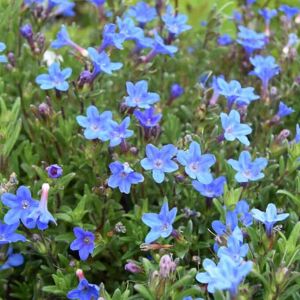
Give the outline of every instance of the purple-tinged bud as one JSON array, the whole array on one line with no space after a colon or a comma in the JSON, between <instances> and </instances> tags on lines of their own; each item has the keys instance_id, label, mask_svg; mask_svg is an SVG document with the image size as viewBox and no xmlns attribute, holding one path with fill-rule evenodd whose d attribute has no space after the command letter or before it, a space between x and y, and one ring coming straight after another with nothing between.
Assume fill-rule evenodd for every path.
<instances>
[{"instance_id":1,"label":"purple-tinged bud","mask_svg":"<svg viewBox=\"0 0 300 300\"><path fill-rule=\"evenodd\" d=\"M141 273L142 271L142 270L136 263L132 262L128 262L125 266L125 270L132 273Z\"/></svg>"},{"instance_id":2,"label":"purple-tinged bud","mask_svg":"<svg viewBox=\"0 0 300 300\"><path fill-rule=\"evenodd\" d=\"M136 147L130 147L129 152L130 150L130 153L136 156L139 152L139 149Z\"/></svg>"},{"instance_id":3,"label":"purple-tinged bud","mask_svg":"<svg viewBox=\"0 0 300 300\"><path fill-rule=\"evenodd\" d=\"M281 144L290 134L290 131L287 129L283 129L277 136L275 139L275 141L277 144Z\"/></svg>"},{"instance_id":4,"label":"purple-tinged bud","mask_svg":"<svg viewBox=\"0 0 300 300\"><path fill-rule=\"evenodd\" d=\"M52 178L57 178L61 177L63 173L63 169L59 165L55 164L48 166L46 169L47 172L49 177Z\"/></svg>"},{"instance_id":5,"label":"purple-tinged bud","mask_svg":"<svg viewBox=\"0 0 300 300\"><path fill-rule=\"evenodd\" d=\"M171 102L175 99L181 96L184 92L184 88L179 85L180 84L175 83L173 84L172 85L170 91L170 98L169 102Z\"/></svg>"},{"instance_id":6,"label":"purple-tinged bud","mask_svg":"<svg viewBox=\"0 0 300 300\"><path fill-rule=\"evenodd\" d=\"M171 273L175 272L176 268L176 264L172 259L170 255L166 254L161 257L159 265L160 268L159 273L160 277L164 278L168 278L169 277Z\"/></svg>"},{"instance_id":7,"label":"purple-tinged bud","mask_svg":"<svg viewBox=\"0 0 300 300\"><path fill-rule=\"evenodd\" d=\"M15 67L16 63L15 56L13 52L9 52L7 56L8 60L8 62L12 65L10 66Z\"/></svg>"},{"instance_id":8,"label":"purple-tinged bud","mask_svg":"<svg viewBox=\"0 0 300 300\"><path fill-rule=\"evenodd\" d=\"M42 103L38 106L38 110L41 116L44 117L48 117L50 114L50 108L48 104L46 103Z\"/></svg>"},{"instance_id":9,"label":"purple-tinged bud","mask_svg":"<svg viewBox=\"0 0 300 300\"><path fill-rule=\"evenodd\" d=\"M185 176L181 174L177 174L176 176L175 174L175 178L176 182L181 183L182 181L183 183L186 177Z\"/></svg>"},{"instance_id":10,"label":"purple-tinged bud","mask_svg":"<svg viewBox=\"0 0 300 300\"><path fill-rule=\"evenodd\" d=\"M46 39L44 34L39 32L37 35L36 42L38 47L40 51L41 52L45 45L45 41Z\"/></svg>"},{"instance_id":11,"label":"purple-tinged bud","mask_svg":"<svg viewBox=\"0 0 300 300\"><path fill-rule=\"evenodd\" d=\"M23 25L20 29L20 32L21 36L28 40L32 40L33 38L33 33L32 26L29 24L25 24L27 25Z\"/></svg>"},{"instance_id":12,"label":"purple-tinged bud","mask_svg":"<svg viewBox=\"0 0 300 300\"><path fill-rule=\"evenodd\" d=\"M81 72L79 78L77 82L78 87L81 88L86 84L88 84L92 83L92 82L94 78L93 79L93 74L89 71L87 70L85 70Z\"/></svg>"}]
</instances>

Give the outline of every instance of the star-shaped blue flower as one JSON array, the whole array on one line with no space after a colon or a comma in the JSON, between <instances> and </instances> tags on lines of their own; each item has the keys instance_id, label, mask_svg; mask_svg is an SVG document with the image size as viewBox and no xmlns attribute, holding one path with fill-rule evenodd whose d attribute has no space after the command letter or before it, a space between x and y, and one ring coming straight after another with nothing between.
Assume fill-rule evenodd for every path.
<instances>
[{"instance_id":1,"label":"star-shaped blue flower","mask_svg":"<svg viewBox=\"0 0 300 300\"><path fill-rule=\"evenodd\" d=\"M30 192L28 188L24 186L20 186L16 191L16 195L9 193L5 193L1 196L1 200L3 204L9 207L10 209L4 217L4 222L10 225L15 224L19 224L19 220L28 228L34 228L35 224L34 222L29 222L28 216L38 207L38 201L33 199Z\"/></svg>"},{"instance_id":2,"label":"star-shaped blue flower","mask_svg":"<svg viewBox=\"0 0 300 300\"><path fill-rule=\"evenodd\" d=\"M177 212L177 208L176 207L172 208L169 212L169 209L168 202L164 202L162 206L159 214L153 213L147 213L143 214L142 219L142 220L145 224L151 228L150 232L146 235L145 242L147 243L151 243L161 237L166 238L170 236L173 230L173 224L175 220Z\"/></svg>"},{"instance_id":3,"label":"star-shaped blue flower","mask_svg":"<svg viewBox=\"0 0 300 300\"><path fill-rule=\"evenodd\" d=\"M278 111L276 115L280 118L282 118L289 115L294 112L296 111L293 108L289 107L282 101L280 101Z\"/></svg>"},{"instance_id":4,"label":"star-shaped blue flower","mask_svg":"<svg viewBox=\"0 0 300 300\"><path fill-rule=\"evenodd\" d=\"M249 152L247 151L242 151L240 154L238 162L237 160L229 159L228 162L233 168L233 169L237 171L235 178L237 182L243 182L256 181L263 178L265 176L264 175L261 171L266 167L268 162L266 158L257 158L253 161L251 160L251 156Z\"/></svg>"},{"instance_id":5,"label":"star-shaped blue flower","mask_svg":"<svg viewBox=\"0 0 300 300\"><path fill-rule=\"evenodd\" d=\"M134 115L138 120L143 127L148 128L154 127L157 126L162 117L162 114L155 114L155 109L154 107L150 107L144 111L136 110L134 111Z\"/></svg>"},{"instance_id":6,"label":"star-shaped blue flower","mask_svg":"<svg viewBox=\"0 0 300 300\"><path fill-rule=\"evenodd\" d=\"M142 35L143 37L144 33L143 30L139 27L136 26L133 20L129 17L122 18L118 17L117 18L117 23L119 30L120 34L123 36L125 40L134 40L139 39Z\"/></svg>"},{"instance_id":7,"label":"star-shaped blue flower","mask_svg":"<svg viewBox=\"0 0 300 300\"><path fill-rule=\"evenodd\" d=\"M287 5L281 5L279 8L279 10L285 14L289 21L290 20L294 17L294 16L300 12L300 8L296 7L294 7Z\"/></svg>"},{"instance_id":8,"label":"star-shaped blue flower","mask_svg":"<svg viewBox=\"0 0 300 300\"><path fill-rule=\"evenodd\" d=\"M159 101L160 99L159 95L156 93L148 92L148 83L146 80L142 80L140 81L139 81L135 84L131 82L126 82L126 86L128 95L125 99L125 105L129 107L136 107L144 109L150 108L153 104Z\"/></svg>"},{"instance_id":9,"label":"star-shaped blue flower","mask_svg":"<svg viewBox=\"0 0 300 300\"><path fill-rule=\"evenodd\" d=\"M273 17L277 16L277 10L275 9L263 8L258 11L258 12L264 19L266 24L269 25L272 18L275 18Z\"/></svg>"},{"instance_id":10,"label":"star-shaped blue flower","mask_svg":"<svg viewBox=\"0 0 300 300\"><path fill-rule=\"evenodd\" d=\"M246 136L246 135L250 134L252 131L251 127L249 125L240 123L240 115L238 111L234 110L232 110L228 115L225 113L221 113L220 115L223 131L224 129L224 138L229 141L233 141L237 139L243 144L247 146L251 144Z\"/></svg>"},{"instance_id":11,"label":"star-shaped blue flower","mask_svg":"<svg viewBox=\"0 0 300 300\"><path fill-rule=\"evenodd\" d=\"M278 214L277 213L277 209L274 203L269 203L267 207L266 212L261 211L258 209L252 209L251 212L253 216L253 218L261 222L265 225L266 232L269 238L272 234L273 227L277 222L285 220L289 215L288 213Z\"/></svg>"},{"instance_id":12,"label":"star-shaped blue flower","mask_svg":"<svg viewBox=\"0 0 300 300\"><path fill-rule=\"evenodd\" d=\"M89 300L97 300L99 297L100 290L98 286L94 284L90 284L84 277L83 279L81 279L76 289L72 290L67 294L67 298L70 299Z\"/></svg>"},{"instance_id":13,"label":"star-shaped blue flower","mask_svg":"<svg viewBox=\"0 0 300 300\"><path fill-rule=\"evenodd\" d=\"M132 6L128 9L128 14L132 17L136 19L139 23L141 27L144 27L146 23L150 22L155 19L157 15L156 10L155 8L150 6L150 5L143 1L139 1L141 2L136 3L136 5Z\"/></svg>"},{"instance_id":14,"label":"star-shaped blue flower","mask_svg":"<svg viewBox=\"0 0 300 300\"><path fill-rule=\"evenodd\" d=\"M146 147L146 155L147 157L141 160L141 166L146 170L152 170L152 175L155 182L160 183L164 181L165 177L165 173L170 173L175 171L178 169L178 165L171 159L177 154L177 149L174 145L170 144L164 146L160 149L149 143Z\"/></svg>"},{"instance_id":15,"label":"star-shaped blue flower","mask_svg":"<svg viewBox=\"0 0 300 300\"><path fill-rule=\"evenodd\" d=\"M258 33L253 30L240 25L238 28L239 28L237 43L241 44L249 55L253 53L255 50L259 50L264 48L266 44L266 40L265 35L264 33Z\"/></svg>"},{"instance_id":16,"label":"star-shaped blue flower","mask_svg":"<svg viewBox=\"0 0 300 300\"><path fill-rule=\"evenodd\" d=\"M112 115L111 111L104 111L104 112L100 114L98 110L95 106L92 105L87 108L87 116L77 116L76 118L77 122L81 127L85 128L84 133L85 138L89 140L97 139L98 138L102 141L107 141L109 137L108 136L111 129L111 125L113 121L112 119Z\"/></svg>"},{"instance_id":17,"label":"star-shaped blue flower","mask_svg":"<svg viewBox=\"0 0 300 300\"><path fill-rule=\"evenodd\" d=\"M144 181L144 178L140 173L136 172L131 168L130 167L128 163L122 163L117 161L110 164L109 167L112 174L109 178L108 181L108 186L112 188L116 188L118 187L121 193L129 194L130 193L131 185L133 184L137 184Z\"/></svg>"},{"instance_id":18,"label":"star-shaped blue flower","mask_svg":"<svg viewBox=\"0 0 300 300\"><path fill-rule=\"evenodd\" d=\"M24 242L26 241L26 239L23 235L16 233L15 232L19 225L19 223L18 223L11 225L5 224L0 221L0 246L6 244L17 242L19 241Z\"/></svg>"},{"instance_id":19,"label":"star-shaped blue flower","mask_svg":"<svg viewBox=\"0 0 300 300\"><path fill-rule=\"evenodd\" d=\"M1 270L5 270L7 269L16 267L22 265L24 262L24 258L22 254L17 253L13 253L13 248L10 246L7 251L6 256L6 261L2 264L0 264L0 272Z\"/></svg>"},{"instance_id":20,"label":"star-shaped blue flower","mask_svg":"<svg viewBox=\"0 0 300 300\"><path fill-rule=\"evenodd\" d=\"M212 174L210 172L210 167L215 164L216 160L215 156L211 154L201 154L201 148L199 143L193 141L190 145L188 150L184 151L183 150L179 150L177 155L177 159L181 165L185 166L185 171L188 176L193 179L197 179L200 182L204 184L210 184L213 180Z\"/></svg>"},{"instance_id":21,"label":"star-shaped blue flower","mask_svg":"<svg viewBox=\"0 0 300 300\"><path fill-rule=\"evenodd\" d=\"M67 81L66 80L70 77L72 73L72 69L70 68L66 68L62 70L60 70L60 64L56 62L55 62L50 65L50 66L48 70L49 74L42 74L36 77L36 83L39 84L41 89L46 90L51 89L55 89L61 91L66 91L69 89L69 85Z\"/></svg>"},{"instance_id":22,"label":"star-shaped blue flower","mask_svg":"<svg viewBox=\"0 0 300 300\"><path fill-rule=\"evenodd\" d=\"M122 48L123 50L123 43L125 39L125 37L123 34L117 33L116 32L117 27L115 24L111 23L105 25L103 30L102 37L102 43L98 52L100 52L104 50L109 47L114 47L121 50Z\"/></svg>"},{"instance_id":23,"label":"star-shaped blue flower","mask_svg":"<svg viewBox=\"0 0 300 300\"><path fill-rule=\"evenodd\" d=\"M224 186L226 183L226 179L224 176L220 176L212 181L212 182L208 184L204 184L200 182L197 180L193 180L192 183L193 187L203 196L207 198L213 198L221 196L224 192Z\"/></svg>"},{"instance_id":24,"label":"star-shaped blue flower","mask_svg":"<svg viewBox=\"0 0 300 300\"><path fill-rule=\"evenodd\" d=\"M95 242L94 244L95 237L93 233L88 231L86 231L79 227L74 227L73 231L76 237L76 239L71 243L70 248L72 250L78 250L80 259L84 261L87 260L88 256L93 253L95 246Z\"/></svg>"},{"instance_id":25,"label":"star-shaped blue flower","mask_svg":"<svg viewBox=\"0 0 300 300\"><path fill-rule=\"evenodd\" d=\"M130 123L130 117L126 117L120 124L114 121L111 122L110 127L107 133L103 132L102 131L101 138L103 140L109 140L110 142L110 147L114 147L117 146L123 142L128 138L132 136L134 132L132 130L126 129L129 127Z\"/></svg>"}]
</instances>

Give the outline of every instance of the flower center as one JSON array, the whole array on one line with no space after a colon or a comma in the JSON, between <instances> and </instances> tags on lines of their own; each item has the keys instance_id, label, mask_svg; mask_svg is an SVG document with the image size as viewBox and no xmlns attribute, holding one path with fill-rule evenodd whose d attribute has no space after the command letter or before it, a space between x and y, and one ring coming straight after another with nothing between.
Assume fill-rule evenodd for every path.
<instances>
[{"instance_id":1,"label":"flower center","mask_svg":"<svg viewBox=\"0 0 300 300\"><path fill-rule=\"evenodd\" d=\"M168 224L164 224L162 227L162 231L167 231L169 226Z\"/></svg>"},{"instance_id":2,"label":"flower center","mask_svg":"<svg viewBox=\"0 0 300 300\"><path fill-rule=\"evenodd\" d=\"M90 238L89 237L85 237L84 239L84 243L87 244L91 243L90 242Z\"/></svg>"},{"instance_id":3,"label":"flower center","mask_svg":"<svg viewBox=\"0 0 300 300\"><path fill-rule=\"evenodd\" d=\"M189 166L191 170L196 172L198 170L199 166L198 162L192 162Z\"/></svg>"},{"instance_id":4,"label":"flower center","mask_svg":"<svg viewBox=\"0 0 300 300\"><path fill-rule=\"evenodd\" d=\"M22 203L22 207L24 210L29 208L29 206L30 206L28 201L26 200L22 200L21 205Z\"/></svg>"},{"instance_id":5,"label":"flower center","mask_svg":"<svg viewBox=\"0 0 300 300\"><path fill-rule=\"evenodd\" d=\"M3 234L0 234L0 240L5 240L5 238Z\"/></svg>"},{"instance_id":6,"label":"flower center","mask_svg":"<svg viewBox=\"0 0 300 300\"><path fill-rule=\"evenodd\" d=\"M157 169L161 169L163 166L163 161L161 159L157 159L156 161L155 159L154 165Z\"/></svg>"}]
</instances>

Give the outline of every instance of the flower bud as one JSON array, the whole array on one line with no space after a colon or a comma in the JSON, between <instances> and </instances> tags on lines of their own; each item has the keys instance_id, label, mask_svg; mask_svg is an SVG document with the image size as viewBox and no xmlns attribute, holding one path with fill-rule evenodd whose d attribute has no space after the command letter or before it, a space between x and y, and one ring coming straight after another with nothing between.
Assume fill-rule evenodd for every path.
<instances>
[{"instance_id":1,"label":"flower bud","mask_svg":"<svg viewBox=\"0 0 300 300\"><path fill-rule=\"evenodd\" d=\"M21 36L28 40L32 40L33 36L33 32L32 27L30 24L25 24L27 25L24 25L20 28L20 32Z\"/></svg>"},{"instance_id":2,"label":"flower bud","mask_svg":"<svg viewBox=\"0 0 300 300\"><path fill-rule=\"evenodd\" d=\"M159 265L160 268L159 273L160 277L165 278L169 277L171 273L175 272L176 268L176 264L172 259L170 255L166 254L161 257Z\"/></svg>"},{"instance_id":3,"label":"flower bud","mask_svg":"<svg viewBox=\"0 0 300 300\"><path fill-rule=\"evenodd\" d=\"M128 262L125 266L125 270L132 273L140 273L142 271L140 267L136 264L133 262Z\"/></svg>"},{"instance_id":4,"label":"flower bud","mask_svg":"<svg viewBox=\"0 0 300 300\"><path fill-rule=\"evenodd\" d=\"M63 172L63 171L62 167L56 164L55 164L48 166L46 169L46 170L48 174L49 178L58 178L62 176Z\"/></svg>"}]
</instances>

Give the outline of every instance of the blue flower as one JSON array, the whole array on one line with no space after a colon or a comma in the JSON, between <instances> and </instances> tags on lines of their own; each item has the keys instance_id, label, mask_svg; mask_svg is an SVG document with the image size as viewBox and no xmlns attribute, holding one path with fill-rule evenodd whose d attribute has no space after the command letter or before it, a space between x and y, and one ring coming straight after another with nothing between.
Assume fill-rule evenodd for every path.
<instances>
[{"instance_id":1,"label":"blue flower","mask_svg":"<svg viewBox=\"0 0 300 300\"><path fill-rule=\"evenodd\" d=\"M23 235L16 233L15 232L19 225L19 223L13 224L11 225L5 224L0 221L0 246L6 244L17 242L19 241L24 242L26 241L26 239Z\"/></svg>"},{"instance_id":2,"label":"blue flower","mask_svg":"<svg viewBox=\"0 0 300 300\"><path fill-rule=\"evenodd\" d=\"M275 18L273 17L277 16L277 11L276 9L262 8L263 9L259 9L258 13L264 18L266 24L269 25L272 18Z\"/></svg>"},{"instance_id":3,"label":"blue flower","mask_svg":"<svg viewBox=\"0 0 300 300\"><path fill-rule=\"evenodd\" d=\"M139 1L141 2L136 3L136 5L129 8L128 13L129 15L137 20L141 26L142 27L147 23L151 21L156 18L157 14L156 13L156 9L143 1Z\"/></svg>"},{"instance_id":4,"label":"blue flower","mask_svg":"<svg viewBox=\"0 0 300 300\"><path fill-rule=\"evenodd\" d=\"M98 52L100 52L111 46L121 50L122 48L123 50L123 43L125 39L125 37L123 34L117 33L116 32L116 28L117 28L115 24L110 23L105 25L103 30L102 37L103 38L102 43Z\"/></svg>"},{"instance_id":5,"label":"blue flower","mask_svg":"<svg viewBox=\"0 0 300 300\"><path fill-rule=\"evenodd\" d=\"M243 21L243 14L237 10L234 10L233 13L232 17L234 21L238 24L241 24Z\"/></svg>"},{"instance_id":6,"label":"blue flower","mask_svg":"<svg viewBox=\"0 0 300 300\"><path fill-rule=\"evenodd\" d=\"M247 227L251 226L253 222L253 218L251 213L249 211L249 207L248 203L244 200L239 200L241 201L238 201L234 210L234 213L236 213L239 220L245 227Z\"/></svg>"},{"instance_id":7,"label":"blue flower","mask_svg":"<svg viewBox=\"0 0 300 300\"><path fill-rule=\"evenodd\" d=\"M160 149L149 143L146 147L146 155L147 157L141 160L141 166L146 170L152 170L152 175L155 182L160 183L164 181L165 177L165 173L170 173L175 171L178 169L178 165L171 159L177 154L177 149L174 145L170 144L164 146Z\"/></svg>"},{"instance_id":8,"label":"blue flower","mask_svg":"<svg viewBox=\"0 0 300 300\"><path fill-rule=\"evenodd\" d=\"M33 37L33 32L31 24L26 24L22 26L19 31L20 31L21 36L28 40L31 40Z\"/></svg>"},{"instance_id":9,"label":"blue flower","mask_svg":"<svg viewBox=\"0 0 300 300\"><path fill-rule=\"evenodd\" d=\"M135 116L143 127L147 128L151 128L152 127L157 126L162 117L162 114L155 114L155 108L151 107L150 107L143 112L139 110L135 110L134 113Z\"/></svg>"},{"instance_id":10,"label":"blue flower","mask_svg":"<svg viewBox=\"0 0 300 300\"><path fill-rule=\"evenodd\" d=\"M294 7L287 5L281 5L279 8L279 10L283 12L286 16L289 19L287 20L291 20L294 16L300 12L300 9L298 7Z\"/></svg>"},{"instance_id":11,"label":"blue flower","mask_svg":"<svg viewBox=\"0 0 300 300\"><path fill-rule=\"evenodd\" d=\"M129 107L136 107L144 109L150 108L153 104L159 101L160 99L159 94L155 93L148 92L148 85L147 81L143 80L139 81L135 84L131 82L126 82L126 86L128 95L125 99L125 105Z\"/></svg>"},{"instance_id":12,"label":"blue flower","mask_svg":"<svg viewBox=\"0 0 300 300\"><path fill-rule=\"evenodd\" d=\"M266 158L256 158L252 163L250 153L247 151L242 151L240 154L238 162L237 160L230 159L227 161L233 168L233 169L237 171L235 178L237 182L243 182L256 181L264 177L264 175L261 171L266 167L268 162Z\"/></svg>"},{"instance_id":13,"label":"blue flower","mask_svg":"<svg viewBox=\"0 0 300 300\"><path fill-rule=\"evenodd\" d=\"M47 174L48 172L48 177L54 179L54 178L58 178L62 176L63 172L63 171L62 167L56 164L54 164L49 166L46 168Z\"/></svg>"},{"instance_id":14,"label":"blue flower","mask_svg":"<svg viewBox=\"0 0 300 300\"><path fill-rule=\"evenodd\" d=\"M264 48L266 44L266 41L264 33L258 33L253 30L250 29L240 25L238 28L239 28L238 37L237 42L243 46L245 50L249 55L253 53L255 50L259 50Z\"/></svg>"},{"instance_id":15,"label":"blue flower","mask_svg":"<svg viewBox=\"0 0 300 300\"><path fill-rule=\"evenodd\" d=\"M70 0L49 0L49 7L55 7L55 9L53 13L55 15L61 15L66 17L70 17L75 16L74 7L75 7L75 3L71 2L68 1Z\"/></svg>"},{"instance_id":16,"label":"blue flower","mask_svg":"<svg viewBox=\"0 0 300 300\"><path fill-rule=\"evenodd\" d=\"M182 14L175 14L170 4L167 8L166 12L162 17L162 19L168 32L175 36L177 36L183 32L184 32L191 29L192 28L191 26L186 24L187 20L188 19L186 15Z\"/></svg>"},{"instance_id":17,"label":"blue flower","mask_svg":"<svg viewBox=\"0 0 300 300\"><path fill-rule=\"evenodd\" d=\"M196 277L197 281L201 283L208 284L207 288L208 292L213 293L218 290L228 290L233 298L238 294L238 288L240 284L244 279L247 274L252 271L253 263L250 261L244 262L240 264L236 262L229 257L224 255L221 258L217 266L211 259L205 259L203 262L203 266L206 272L198 273Z\"/></svg>"},{"instance_id":18,"label":"blue flower","mask_svg":"<svg viewBox=\"0 0 300 300\"><path fill-rule=\"evenodd\" d=\"M290 33L288 36L288 47L292 47L296 45L299 42L299 38L298 38L297 34L293 33Z\"/></svg>"},{"instance_id":19,"label":"blue flower","mask_svg":"<svg viewBox=\"0 0 300 300\"><path fill-rule=\"evenodd\" d=\"M185 166L185 171L188 176L193 179L197 179L200 182L204 184L210 184L213 180L212 174L210 172L210 167L215 164L216 160L215 156L211 154L201 154L201 148L199 143L193 141L190 145L188 150L184 151L183 150L179 150L177 155L177 159L181 165Z\"/></svg>"},{"instance_id":20,"label":"blue flower","mask_svg":"<svg viewBox=\"0 0 300 300\"><path fill-rule=\"evenodd\" d=\"M231 234L238 225L238 214L232 211L227 211L226 215L225 224L220 221L221 220L216 220L212 222L212 226L213 230L217 233L218 236L221 236L227 233L230 234Z\"/></svg>"},{"instance_id":21,"label":"blue flower","mask_svg":"<svg viewBox=\"0 0 300 300\"><path fill-rule=\"evenodd\" d=\"M282 118L289 115L294 112L296 111L292 108L287 106L284 102L280 101L279 106L279 107L278 111L276 115L280 118Z\"/></svg>"},{"instance_id":22,"label":"blue flower","mask_svg":"<svg viewBox=\"0 0 300 300\"><path fill-rule=\"evenodd\" d=\"M66 46L70 46L84 56L88 56L88 54L87 50L81 47L71 40L71 38L70 38L66 28L65 25L61 25L61 28L59 32L57 33L56 40L52 41L51 43L51 47L55 49L59 49Z\"/></svg>"},{"instance_id":23,"label":"blue flower","mask_svg":"<svg viewBox=\"0 0 300 300\"><path fill-rule=\"evenodd\" d=\"M243 244L243 234L241 230L240 230L237 226L229 237L228 237L226 246L221 246L218 251L217 254L219 258L223 257L224 255L229 257L233 260L238 263L241 263L246 256L248 252L249 248L248 244Z\"/></svg>"},{"instance_id":24,"label":"blue flower","mask_svg":"<svg viewBox=\"0 0 300 300\"><path fill-rule=\"evenodd\" d=\"M251 57L250 60L251 64L254 66L254 70L249 73L249 75L254 75L261 79L263 88L265 91L268 87L269 82L274 76L278 75L280 71L280 67L276 64L275 59L274 57L270 56L264 57L260 55L256 55L255 57Z\"/></svg>"},{"instance_id":25,"label":"blue flower","mask_svg":"<svg viewBox=\"0 0 300 300\"><path fill-rule=\"evenodd\" d=\"M240 115L238 111L234 110L232 110L228 115L224 113L220 114L221 119L222 127L224 131L224 135L225 139L229 141L233 141L237 139L243 144L247 146L250 144L250 143L246 135L250 134L252 131L251 127L249 125L240 123Z\"/></svg>"},{"instance_id":26,"label":"blue flower","mask_svg":"<svg viewBox=\"0 0 300 300\"><path fill-rule=\"evenodd\" d=\"M93 233L88 231L84 231L83 229L79 227L74 227L73 231L76 237L76 239L71 243L70 248L72 250L78 250L80 259L84 261L87 260L88 256L93 253L95 246L95 242L94 244L95 237Z\"/></svg>"},{"instance_id":27,"label":"blue flower","mask_svg":"<svg viewBox=\"0 0 300 300\"><path fill-rule=\"evenodd\" d=\"M7 63L7 61L8 61L6 56L4 55L0 55L0 63ZM0 42L0 53L4 51L6 49L6 45L2 42Z\"/></svg>"},{"instance_id":28,"label":"blue flower","mask_svg":"<svg viewBox=\"0 0 300 300\"><path fill-rule=\"evenodd\" d=\"M42 74L36 77L36 83L40 85L40 88L44 90L53 89L53 88L60 91L67 91L69 87L69 83L65 80L70 77L72 73L72 69L70 68L66 68L61 71L60 68L60 64L55 62L50 65L50 66L48 70L49 74Z\"/></svg>"},{"instance_id":29,"label":"blue flower","mask_svg":"<svg viewBox=\"0 0 300 300\"><path fill-rule=\"evenodd\" d=\"M171 99L173 100L179 97L184 93L184 89L180 84L176 83L174 83L173 85L172 83L171 90Z\"/></svg>"},{"instance_id":30,"label":"blue flower","mask_svg":"<svg viewBox=\"0 0 300 300\"><path fill-rule=\"evenodd\" d=\"M151 228L150 232L147 235L145 239L145 243L151 243L161 237L166 238L170 236L173 230L173 228L172 224L174 223L176 216L177 212L177 208L176 207L172 208L169 212L169 209L168 202L164 202L162 206L159 214L153 213L147 213L143 214L142 219L142 220L145 224Z\"/></svg>"},{"instance_id":31,"label":"blue flower","mask_svg":"<svg viewBox=\"0 0 300 300\"><path fill-rule=\"evenodd\" d=\"M120 144L125 141L125 139L130 137L135 133L131 130L127 129L129 127L130 123L130 117L127 117L119 124L113 120L110 125L110 129L106 133L102 132L101 135L101 139L104 140L110 140L110 147L114 147L119 145Z\"/></svg>"},{"instance_id":32,"label":"blue flower","mask_svg":"<svg viewBox=\"0 0 300 300\"><path fill-rule=\"evenodd\" d=\"M208 184L204 184L200 182L197 180L193 180L192 183L193 187L203 196L209 198L213 198L221 196L224 192L224 186L226 183L226 179L224 176L220 176Z\"/></svg>"},{"instance_id":33,"label":"blue flower","mask_svg":"<svg viewBox=\"0 0 300 300\"><path fill-rule=\"evenodd\" d=\"M134 40L139 39L142 35L143 37L144 33L143 30L139 27L137 27L132 19L128 17L126 17L123 19L119 17L117 17L117 23L119 30L120 34L123 35L125 40Z\"/></svg>"},{"instance_id":34,"label":"blue flower","mask_svg":"<svg viewBox=\"0 0 300 300\"><path fill-rule=\"evenodd\" d=\"M222 46L226 46L232 44L233 42L233 41L230 35L226 34L222 34L224 35L219 36L217 40L218 44Z\"/></svg>"},{"instance_id":35,"label":"blue flower","mask_svg":"<svg viewBox=\"0 0 300 300\"><path fill-rule=\"evenodd\" d=\"M76 119L78 124L84 128L85 128L84 133L85 138L89 140L95 139L99 138L102 141L106 141L110 138L108 136L110 129L111 131L112 117L112 113L109 111L105 111L102 113L100 115L98 109L94 106L89 106L87 109L87 116L77 116Z\"/></svg>"},{"instance_id":36,"label":"blue flower","mask_svg":"<svg viewBox=\"0 0 300 300\"><path fill-rule=\"evenodd\" d=\"M252 209L251 212L253 216L253 218L261 222L265 225L266 232L269 237L272 235L272 232L274 224L280 221L282 221L289 217L289 213L277 214L277 209L275 205L276 204L270 203L267 207L266 212L261 211L258 209Z\"/></svg>"},{"instance_id":37,"label":"blue flower","mask_svg":"<svg viewBox=\"0 0 300 300\"><path fill-rule=\"evenodd\" d=\"M118 70L122 68L123 64L121 63L112 63L108 55L103 51L100 53L95 49L91 47L88 48L88 53L92 62L93 62L94 70L93 72L95 76L102 72L109 74L112 74L112 71Z\"/></svg>"},{"instance_id":38,"label":"blue flower","mask_svg":"<svg viewBox=\"0 0 300 300\"><path fill-rule=\"evenodd\" d=\"M153 50L155 54L160 54L172 56L176 53L178 49L176 46L168 45L165 44L163 39L161 38L157 32L154 32L154 41Z\"/></svg>"},{"instance_id":39,"label":"blue flower","mask_svg":"<svg viewBox=\"0 0 300 300\"><path fill-rule=\"evenodd\" d=\"M83 279L81 279L76 289L72 290L67 294L67 298L70 299L89 300L95 300L99 298L99 292L100 290L98 286L94 284L90 284L84 277Z\"/></svg>"},{"instance_id":40,"label":"blue flower","mask_svg":"<svg viewBox=\"0 0 300 300\"><path fill-rule=\"evenodd\" d=\"M242 105L248 105L253 101L254 101L260 98L255 94L254 93L254 88L250 87L242 88L240 83L239 82L235 80L231 80L229 83L224 80L220 75L216 80L216 85L219 94L225 96L227 100L228 106L230 109L234 103L241 106Z\"/></svg>"},{"instance_id":41,"label":"blue flower","mask_svg":"<svg viewBox=\"0 0 300 300\"><path fill-rule=\"evenodd\" d=\"M41 199L39 202L39 206L33 209L31 213L28 217L28 222L32 222L36 225L39 230L44 230L48 228L49 221L55 224L56 226L56 221L52 215L48 210L47 206L48 202L48 195L50 187L49 184L45 183L42 186L42 190Z\"/></svg>"},{"instance_id":42,"label":"blue flower","mask_svg":"<svg viewBox=\"0 0 300 300\"><path fill-rule=\"evenodd\" d=\"M0 271L3 270L5 270L11 268L17 267L23 264L24 262L24 258L22 254L17 253L13 253L13 248L10 246L7 251L6 256L6 261L1 265L0 266Z\"/></svg>"},{"instance_id":43,"label":"blue flower","mask_svg":"<svg viewBox=\"0 0 300 300\"><path fill-rule=\"evenodd\" d=\"M98 7L102 6L106 1L107 0L87 0L92 4L93 4Z\"/></svg>"},{"instance_id":44,"label":"blue flower","mask_svg":"<svg viewBox=\"0 0 300 300\"><path fill-rule=\"evenodd\" d=\"M300 128L299 124L296 124L296 130L295 139L295 143L300 143Z\"/></svg>"},{"instance_id":45,"label":"blue flower","mask_svg":"<svg viewBox=\"0 0 300 300\"><path fill-rule=\"evenodd\" d=\"M33 199L32 199L30 191L27 187L21 186L16 190L16 195L9 193L4 193L1 198L2 203L10 208L4 217L4 222L10 225L15 224L19 224L19 220L28 228L33 228L36 224L33 222L29 222L28 218L34 209L38 207L38 201Z\"/></svg>"},{"instance_id":46,"label":"blue flower","mask_svg":"<svg viewBox=\"0 0 300 300\"><path fill-rule=\"evenodd\" d=\"M108 185L112 188L119 188L120 192L128 194L130 193L130 189L132 184L137 184L144 181L144 178L140 173L136 172L132 169L130 167L128 163L122 163L117 161L112 163L109 166L110 170L112 173L108 180Z\"/></svg>"}]
</instances>

